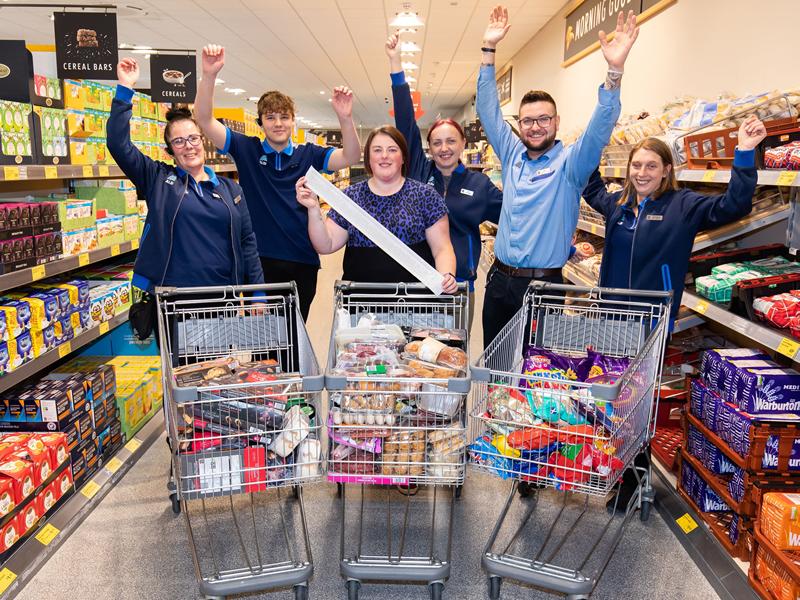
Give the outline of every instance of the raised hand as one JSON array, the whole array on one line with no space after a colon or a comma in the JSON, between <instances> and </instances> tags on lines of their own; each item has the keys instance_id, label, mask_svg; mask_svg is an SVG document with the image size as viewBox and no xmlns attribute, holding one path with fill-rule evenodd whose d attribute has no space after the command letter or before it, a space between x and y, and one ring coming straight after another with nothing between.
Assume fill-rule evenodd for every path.
<instances>
[{"instance_id":1,"label":"raised hand","mask_svg":"<svg viewBox=\"0 0 800 600\"><path fill-rule=\"evenodd\" d=\"M508 21L508 12L507 8L501 5L497 5L492 10L489 17L489 21L483 37L483 44L488 47L493 48L504 39L510 28Z\"/></svg>"},{"instance_id":2,"label":"raised hand","mask_svg":"<svg viewBox=\"0 0 800 600\"><path fill-rule=\"evenodd\" d=\"M308 209L313 209L319 207L318 197L315 193L305 186L306 182L306 177L301 177L296 184L296 196L298 203Z\"/></svg>"},{"instance_id":3,"label":"raised hand","mask_svg":"<svg viewBox=\"0 0 800 600\"><path fill-rule=\"evenodd\" d=\"M639 29L636 23L636 17L633 11L629 11L627 20L622 11L618 15L617 24L613 39L609 40L604 30L599 31L598 36L600 41L602 52L606 60L609 67L614 70L622 72L624 69L624 65L631 48L639 34Z\"/></svg>"},{"instance_id":4,"label":"raised hand","mask_svg":"<svg viewBox=\"0 0 800 600\"><path fill-rule=\"evenodd\" d=\"M385 41L385 50L390 62L390 72L395 73L400 72L402 69L400 50L399 36L397 34L393 34Z\"/></svg>"},{"instance_id":5,"label":"raised hand","mask_svg":"<svg viewBox=\"0 0 800 600\"><path fill-rule=\"evenodd\" d=\"M738 140L737 147L741 150L754 150L758 145L767 135L766 129L762 121L758 119L755 115L750 115L741 125L738 132Z\"/></svg>"},{"instance_id":6,"label":"raised hand","mask_svg":"<svg viewBox=\"0 0 800 600\"><path fill-rule=\"evenodd\" d=\"M334 110L340 119L346 119L352 117L353 97L353 93L347 86L338 86L333 90L332 105Z\"/></svg>"},{"instance_id":7,"label":"raised hand","mask_svg":"<svg viewBox=\"0 0 800 600\"><path fill-rule=\"evenodd\" d=\"M202 71L204 77L216 77L224 65L225 59L225 51L223 46L217 45L206 45L202 51Z\"/></svg>"},{"instance_id":8,"label":"raised hand","mask_svg":"<svg viewBox=\"0 0 800 600\"><path fill-rule=\"evenodd\" d=\"M133 58L124 58L117 64L117 76L119 84L132 90L140 76L140 70L137 61Z\"/></svg>"}]
</instances>

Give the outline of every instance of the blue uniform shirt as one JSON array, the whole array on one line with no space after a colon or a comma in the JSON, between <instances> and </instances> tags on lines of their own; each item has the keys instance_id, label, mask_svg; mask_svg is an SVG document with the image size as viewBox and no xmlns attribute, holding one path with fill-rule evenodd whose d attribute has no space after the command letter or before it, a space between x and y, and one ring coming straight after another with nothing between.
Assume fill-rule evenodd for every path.
<instances>
[{"instance_id":1,"label":"blue uniform shirt","mask_svg":"<svg viewBox=\"0 0 800 600\"><path fill-rule=\"evenodd\" d=\"M477 112L488 139L503 166L503 203L494 253L500 261L510 266L524 268L562 268L569 257L572 237L577 224L581 192L599 163L602 151L607 143L620 113L619 88L612 90L600 88L598 104L586 129L576 143L567 148L559 141L548 151L536 159L530 159L523 144L503 118L498 99L495 78L495 67L483 65L480 69L476 102Z\"/></svg>"},{"instance_id":2,"label":"blue uniform shirt","mask_svg":"<svg viewBox=\"0 0 800 600\"><path fill-rule=\"evenodd\" d=\"M312 166L319 171L327 171L328 161L335 148L310 144L290 145L281 152L277 152L265 141L227 129L225 145L220 151L231 155L236 164L257 239L259 256L316 265L320 265L319 257L309 241L307 210L296 201L295 183Z\"/></svg>"}]
</instances>

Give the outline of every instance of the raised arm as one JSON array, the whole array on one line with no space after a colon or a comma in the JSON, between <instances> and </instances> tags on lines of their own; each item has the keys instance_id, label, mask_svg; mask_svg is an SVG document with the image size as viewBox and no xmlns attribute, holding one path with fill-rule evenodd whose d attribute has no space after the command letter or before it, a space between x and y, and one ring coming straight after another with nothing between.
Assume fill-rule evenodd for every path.
<instances>
[{"instance_id":1,"label":"raised arm","mask_svg":"<svg viewBox=\"0 0 800 600\"><path fill-rule=\"evenodd\" d=\"M307 178L301 177L296 184L297 201L308 210L308 234L314 248L317 253L325 255L334 253L343 247L348 241L348 232L330 219L323 218L317 195L305 186Z\"/></svg>"},{"instance_id":2,"label":"raised arm","mask_svg":"<svg viewBox=\"0 0 800 600\"><path fill-rule=\"evenodd\" d=\"M406 82L400 57L399 40L397 34L392 34L385 43L385 50L389 58L392 89L395 125L405 138L408 144L410 165L408 171L410 177L421 181L422 173L427 161L422 143L422 136L417 124L409 86Z\"/></svg>"},{"instance_id":3,"label":"raised arm","mask_svg":"<svg viewBox=\"0 0 800 600\"><path fill-rule=\"evenodd\" d=\"M130 122L132 111L132 99L134 92L133 88L138 80L140 73L137 61L132 58L124 58L117 65L118 86L112 104L107 126L107 146L111 155L128 178L136 185L141 195L148 199L150 195L148 191L155 178L158 167L155 161L143 154L132 142L130 138Z\"/></svg>"},{"instance_id":4,"label":"raised arm","mask_svg":"<svg viewBox=\"0 0 800 600\"><path fill-rule=\"evenodd\" d=\"M361 154L360 143L352 117L353 95L351 90L344 86L334 87L332 102L333 108L337 116L342 134L342 148L335 150L331 155L328 162L328 170L335 171L353 165L359 161Z\"/></svg>"},{"instance_id":5,"label":"raised arm","mask_svg":"<svg viewBox=\"0 0 800 600\"><path fill-rule=\"evenodd\" d=\"M581 195L590 207L602 215L607 220L614 209L618 201L621 196L621 192L608 192L605 182L602 179L599 169L595 169Z\"/></svg>"},{"instance_id":6,"label":"raised arm","mask_svg":"<svg viewBox=\"0 0 800 600\"><path fill-rule=\"evenodd\" d=\"M482 58L477 87L476 105L477 113L488 140L499 157L503 165L507 165L513 150L516 146L518 139L509 125L504 121L497 94L495 70L495 50L498 44L505 36L510 28L507 8L497 5L490 14L488 24L485 31L482 44Z\"/></svg>"},{"instance_id":7,"label":"raised arm","mask_svg":"<svg viewBox=\"0 0 800 600\"><path fill-rule=\"evenodd\" d=\"M194 106L195 116L204 134L212 141L216 148L221 149L225 146L227 134L226 127L213 117L213 100L216 77L224 65L225 57L224 47L217 45L206 45L202 51L202 78L199 82Z\"/></svg>"}]
</instances>

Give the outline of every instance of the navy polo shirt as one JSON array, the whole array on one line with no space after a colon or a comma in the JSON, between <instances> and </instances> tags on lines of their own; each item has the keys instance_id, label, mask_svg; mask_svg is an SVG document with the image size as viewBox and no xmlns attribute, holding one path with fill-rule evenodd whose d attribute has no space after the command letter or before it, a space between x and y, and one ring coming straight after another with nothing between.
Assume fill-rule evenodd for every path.
<instances>
[{"instance_id":1,"label":"navy polo shirt","mask_svg":"<svg viewBox=\"0 0 800 600\"><path fill-rule=\"evenodd\" d=\"M297 181L312 166L319 171L327 171L328 161L335 148L310 144L290 145L281 152L277 152L265 141L227 129L225 145L219 151L230 155L235 161L239 175L239 182L243 189L257 240L258 252L261 257L292 261L319 266L319 257L308 238L308 222L307 209L297 202L295 187Z\"/></svg>"}]
</instances>

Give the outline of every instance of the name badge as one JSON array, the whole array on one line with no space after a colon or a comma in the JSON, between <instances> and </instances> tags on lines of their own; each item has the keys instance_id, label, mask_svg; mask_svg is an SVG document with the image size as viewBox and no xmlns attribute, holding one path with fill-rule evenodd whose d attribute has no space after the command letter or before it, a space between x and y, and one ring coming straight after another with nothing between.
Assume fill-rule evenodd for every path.
<instances>
[{"instance_id":1,"label":"name badge","mask_svg":"<svg viewBox=\"0 0 800 600\"><path fill-rule=\"evenodd\" d=\"M553 175L554 173L553 169L549 168L543 168L534 172L534 175L532 176L530 181L533 182L543 179L547 178Z\"/></svg>"},{"instance_id":2,"label":"name badge","mask_svg":"<svg viewBox=\"0 0 800 600\"><path fill-rule=\"evenodd\" d=\"M469 190L462 188L460 191L461 194L472 197L474 194L475 193L471 190Z\"/></svg>"},{"instance_id":3,"label":"name badge","mask_svg":"<svg viewBox=\"0 0 800 600\"><path fill-rule=\"evenodd\" d=\"M234 204L238 205L240 203L241 199L241 195L237 195L233 200Z\"/></svg>"},{"instance_id":4,"label":"name badge","mask_svg":"<svg viewBox=\"0 0 800 600\"><path fill-rule=\"evenodd\" d=\"M212 197L213 197L217 199L222 200L222 197L218 194L216 192L212 192Z\"/></svg>"},{"instance_id":5,"label":"name badge","mask_svg":"<svg viewBox=\"0 0 800 600\"><path fill-rule=\"evenodd\" d=\"M663 215L657 215L653 214L655 215L648 215L646 216L646 220L651 221L663 221Z\"/></svg>"}]
</instances>

